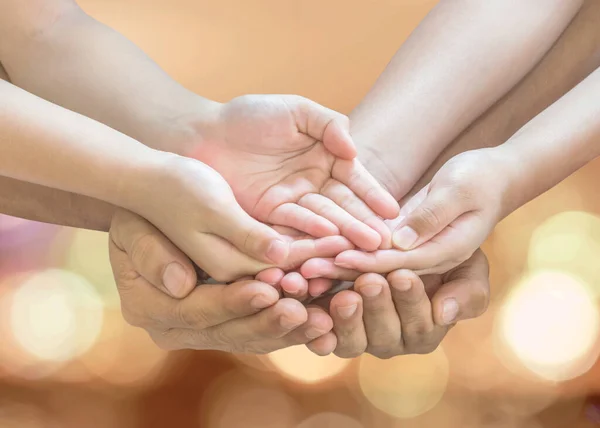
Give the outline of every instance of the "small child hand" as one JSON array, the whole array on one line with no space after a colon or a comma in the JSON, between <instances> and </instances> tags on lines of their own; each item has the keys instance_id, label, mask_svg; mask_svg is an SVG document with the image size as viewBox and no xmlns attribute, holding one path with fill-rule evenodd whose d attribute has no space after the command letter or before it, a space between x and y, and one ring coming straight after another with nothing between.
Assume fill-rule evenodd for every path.
<instances>
[{"instance_id":1,"label":"small child hand","mask_svg":"<svg viewBox=\"0 0 600 428\"><path fill-rule=\"evenodd\" d=\"M303 236L284 236L272 228L256 220L244 211L237 202L229 185L216 171L199 161L170 154L158 152L154 160L133 177L129 177L123 185L122 204L147 219L163 232L167 237L211 277L221 282L231 281L247 275L253 275L269 267L278 266L287 270L293 269L312 257L330 257L353 247L348 240L340 236L331 236L318 239L307 239Z\"/></svg>"},{"instance_id":2,"label":"small child hand","mask_svg":"<svg viewBox=\"0 0 600 428\"><path fill-rule=\"evenodd\" d=\"M349 250L338 255L334 261L338 267L366 272L387 273L400 268L410 269L419 274L446 272L468 259L484 241L497 223L505 214L508 199L511 195L509 190L515 170L507 156L497 148L466 152L454 157L443 166L428 185L404 206L398 219L387 223L394 230L392 242L396 249L375 251L371 253Z\"/></svg>"}]
</instances>

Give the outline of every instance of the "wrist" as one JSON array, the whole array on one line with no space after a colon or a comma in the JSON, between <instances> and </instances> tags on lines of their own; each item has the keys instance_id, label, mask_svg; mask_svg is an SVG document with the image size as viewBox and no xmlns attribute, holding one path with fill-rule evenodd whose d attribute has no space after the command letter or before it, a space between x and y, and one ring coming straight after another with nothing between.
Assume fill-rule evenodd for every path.
<instances>
[{"instance_id":1,"label":"wrist","mask_svg":"<svg viewBox=\"0 0 600 428\"><path fill-rule=\"evenodd\" d=\"M169 152L188 157L192 157L200 151L205 141L212 138L218 128L220 127L219 120L223 104L198 96L194 94L191 99L184 108L185 112L174 117L165 126L161 126L161 134L160 139L154 147L162 151Z\"/></svg>"},{"instance_id":2,"label":"wrist","mask_svg":"<svg viewBox=\"0 0 600 428\"><path fill-rule=\"evenodd\" d=\"M151 204L161 204L160 200L161 196L159 190L162 184L167 183L171 181L173 175L177 170L175 162L183 157L176 154L148 148L144 153L136 158L134 163L130 164L119 176L114 199L111 203L140 215L145 216L151 208Z\"/></svg>"},{"instance_id":3,"label":"wrist","mask_svg":"<svg viewBox=\"0 0 600 428\"><path fill-rule=\"evenodd\" d=\"M370 140L364 137L359 133L352 132L352 136L355 142L358 153L358 158L367 170L396 200L400 200L409 192L418 179L417 172L412 169L413 165L403 164L402 160L404 156L395 154L393 148L383 149L374 145L369 143Z\"/></svg>"},{"instance_id":4,"label":"wrist","mask_svg":"<svg viewBox=\"0 0 600 428\"><path fill-rule=\"evenodd\" d=\"M522 167L524 160L520 158L518 150L514 150L511 146L504 144L493 148L479 149L488 152L491 156L492 162L489 166L490 170L494 171L497 178L502 184L499 190L500 204L500 208L498 221L504 218L528 201L527 180L527 169Z\"/></svg>"}]
</instances>

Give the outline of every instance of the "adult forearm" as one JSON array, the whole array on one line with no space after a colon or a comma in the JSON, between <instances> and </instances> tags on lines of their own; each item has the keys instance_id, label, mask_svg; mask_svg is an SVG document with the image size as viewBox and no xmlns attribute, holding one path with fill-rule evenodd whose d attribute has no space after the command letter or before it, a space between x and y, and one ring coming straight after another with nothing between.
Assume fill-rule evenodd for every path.
<instances>
[{"instance_id":1,"label":"adult forearm","mask_svg":"<svg viewBox=\"0 0 600 428\"><path fill-rule=\"evenodd\" d=\"M197 143L198 130L213 119L211 115L215 104L189 91L172 79L138 47L122 35L85 14L79 7L68 2L55 0L51 3L65 3L60 14L47 12L48 22L37 23L43 29L35 32L35 37L17 29L8 34L1 58L14 84L52 102L92 118L124 133L151 147L183 154L193 149L189 146ZM30 15L38 12L27 10Z\"/></svg>"},{"instance_id":2,"label":"adult forearm","mask_svg":"<svg viewBox=\"0 0 600 428\"><path fill-rule=\"evenodd\" d=\"M108 231L114 209L114 206L99 200L42 186L5 177L0 177L0 213L36 221L80 228L104 231Z\"/></svg>"},{"instance_id":3,"label":"adult forearm","mask_svg":"<svg viewBox=\"0 0 600 428\"><path fill-rule=\"evenodd\" d=\"M581 1L542 0L520 1L493 0L484 2L473 0L442 1L424 20L397 53L369 93L351 115L353 135L361 149L361 156L366 163L388 163L389 186L396 197L400 197L408 191L443 149L476 118L523 78L551 47L581 7Z\"/></svg>"},{"instance_id":4,"label":"adult forearm","mask_svg":"<svg viewBox=\"0 0 600 428\"><path fill-rule=\"evenodd\" d=\"M538 65L508 93L481 116L463 132L441 153L415 185L410 193L414 194L430 182L435 173L451 158L460 153L485 147L495 147L505 142L523 126L579 83L600 65L600 31L598 24L600 17L600 3L595 0L588 0L553 47Z\"/></svg>"}]
</instances>

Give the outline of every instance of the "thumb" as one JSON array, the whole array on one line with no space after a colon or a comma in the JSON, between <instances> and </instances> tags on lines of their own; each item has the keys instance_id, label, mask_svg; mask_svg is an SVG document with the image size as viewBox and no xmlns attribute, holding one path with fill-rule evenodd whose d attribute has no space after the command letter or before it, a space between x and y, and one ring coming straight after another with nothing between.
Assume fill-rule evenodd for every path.
<instances>
[{"instance_id":1,"label":"thumb","mask_svg":"<svg viewBox=\"0 0 600 428\"><path fill-rule=\"evenodd\" d=\"M111 255L111 263L117 279L127 276L140 276L159 289L176 298L184 298L196 287L197 275L190 259L174 245L169 239L143 218L129 211L118 210L113 217L109 234ZM128 272L122 272L123 268L128 266Z\"/></svg>"},{"instance_id":2,"label":"thumb","mask_svg":"<svg viewBox=\"0 0 600 428\"><path fill-rule=\"evenodd\" d=\"M237 248L241 252L254 259L271 264L282 265L287 261L290 251L290 244L284 240L282 236L271 227L254 219L238 205L235 204L222 209L210 224L211 231L229 242Z\"/></svg>"},{"instance_id":3,"label":"thumb","mask_svg":"<svg viewBox=\"0 0 600 428\"><path fill-rule=\"evenodd\" d=\"M442 188L440 189L431 189L424 199L415 209L408 213L401 223L397 226L392 236L392 240L394 247L403 250L409 250L418 246L427 241L439 233L448 225L466 211L458 198L453 197L454 193L448 188Z\"/></svg>"},{"instance_id":4,"label":"thumb","mask_svg":"<svg viewBox=\"0 0 600 428\"><path fill-rule=\"evenodd\" d=\"M334 156L347 160L352 160L358 155L350 133L349 117L323 106L311 100L301 97L296 114L296 120L298 129L302 132L313 138L322 142L327 150L331 152Z\"/></svg>"}]
</instances>

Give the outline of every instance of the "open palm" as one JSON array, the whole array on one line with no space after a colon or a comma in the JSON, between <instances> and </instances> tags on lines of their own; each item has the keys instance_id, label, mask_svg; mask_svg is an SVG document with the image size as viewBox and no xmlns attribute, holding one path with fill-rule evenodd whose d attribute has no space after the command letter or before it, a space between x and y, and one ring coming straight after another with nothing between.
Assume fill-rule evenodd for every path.
<instances>
[{"instance_id":1,"label":"open palm","mask_svg":"<svg viewBox=\"0 0 600 428\"><path fill-rule=\"evenodd\" d=\"M341 234L364 250L376 250L382 242L382 237L388 230L379 217L392 218L398 214L398 204L378 183L355 158L356 152L349 133L347 117L302 97L289 95L251 95L237 98L223 105L220 110L218 124L202 143L194 157L209 165L221 174L229 184L242 208L258 220L270 224L290 227L316 237Z\"/></svg>"}]
</instances>

